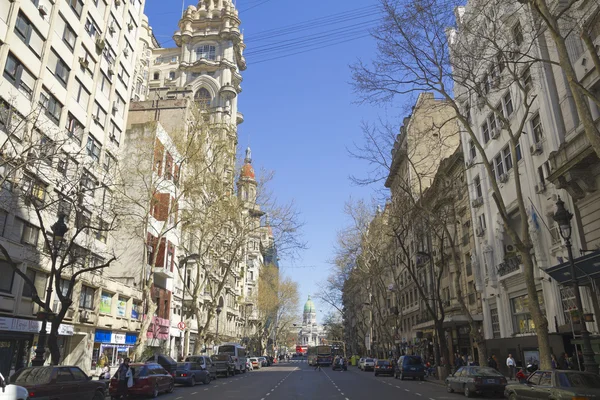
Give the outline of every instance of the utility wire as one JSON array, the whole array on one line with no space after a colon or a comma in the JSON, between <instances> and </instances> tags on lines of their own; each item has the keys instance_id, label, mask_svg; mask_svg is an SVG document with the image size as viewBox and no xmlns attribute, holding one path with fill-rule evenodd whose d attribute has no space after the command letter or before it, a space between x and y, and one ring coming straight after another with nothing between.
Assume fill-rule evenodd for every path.
<instances>
[{"instance_id":1,"label":"utility wire","mask_svg":"<svg viewBox=\"0 0 600 400\"><path fill-rule=\"evenodd\" d=\"M259 3L246 8L239 11L240 13L248 11L266 3L270 1L271 0L262 0L264 1L260 2Z\"/></svg>"}]
</instances>

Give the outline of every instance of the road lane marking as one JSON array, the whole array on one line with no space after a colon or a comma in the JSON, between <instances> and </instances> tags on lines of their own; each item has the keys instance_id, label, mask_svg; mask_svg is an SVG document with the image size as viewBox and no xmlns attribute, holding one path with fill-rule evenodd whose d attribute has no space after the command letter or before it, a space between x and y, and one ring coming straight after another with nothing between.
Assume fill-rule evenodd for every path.
<instances>
[{"instance_id":1,"label":"road lane marking","mask_svg":"<svg viewBox=\"0 0 600 400\"><path fill-rule=\"evenodd\" d=\"M192 392L194 393L190 393L193 395L197 394L197 392Z\"/></svg>"},{"instance_id":2,"label":"road lane marking","mask_svg":"<svg viewBox=\"0 0 600 400\"><path fill-rule=\"evenodd\" d=\"M205 389L204 390L204 391L208 391L208 388L207 388Z\"/></svg>"},{"instance_id":3,"label":"road lane marking","mask_svg":"<svg viewBox=\"0 0 600 400\"><path fill-rule=\"evenodd\" d=\"M177 397L176 400L182 399L184 397Z\"/></svg>"},{"instance_id":4,"label":"road lane marking","mask_svg":"<svg viewBox=\"0 0 600 400\"><path fill-rule=\"evenodd\" d=\"M395 386L395 387L400 389L400 387L399 386Z\"/></svg>"},{"instance_id":5,"label":"road lane marking","mask_svg":"<svg viewBox=\"0 0 600 400\"><path fill-rule=\"evenodd\" d=\"M436 400L433 398L429 398L429 400Z\"/></svg>"},{"instance_id":6,"label":"road lane marking","mask_svg":"<svg viewBox=\"0 0 600 400\"><path fill-rule=\"evenodd\" d=\"M403 389L407 392L410 392L410 390L408 389Z\"/></svg>"},{"instance_id":7,"label":"road lane marking","mask_svg":"<svg viewBox=\"0 0 600 400\"><path fill-rule=\"evenodd\" d=\"M419 393L414 393L418 396L423 396Z\"/></svg>"},{"instance_id":8,"label":"road lane marking","mask_svg":"<svg viewBox=\"0 0 600 400\"><path fill-rule=\"evenodd\" d=\"M267 393L266 396L268 396L272 393Z\"/></svg>"}]
</instances>

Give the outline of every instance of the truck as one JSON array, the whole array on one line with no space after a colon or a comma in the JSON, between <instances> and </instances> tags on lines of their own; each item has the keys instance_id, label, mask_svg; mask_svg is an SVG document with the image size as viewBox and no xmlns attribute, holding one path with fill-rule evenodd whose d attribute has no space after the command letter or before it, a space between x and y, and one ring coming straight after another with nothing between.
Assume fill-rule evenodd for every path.
<instances>
[{"instance_id":1,"label":"truck","mask_svg":"<svg viewBox=\"0 0 600 400\"><path fill-rule=\"evenodd\" d=\"M217 354L211 356L211 360L216 367L216 375L222 375L226 377L235 375L236 369L235 362L232 356L227 354Z\"/></svg>"}]
</instances>

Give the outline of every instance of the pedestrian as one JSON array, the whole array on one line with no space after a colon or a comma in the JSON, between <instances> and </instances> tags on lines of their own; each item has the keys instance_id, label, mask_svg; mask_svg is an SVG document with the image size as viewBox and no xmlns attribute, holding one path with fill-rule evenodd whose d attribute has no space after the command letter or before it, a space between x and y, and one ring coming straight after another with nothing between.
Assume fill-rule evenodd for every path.
<instances>
[{"instance_id":1,"label":"pedestrian","mask_svg":"<svg viewBox=\"0 0 600 400\"><path fill-rule=\"evenodd\" d=\"M552 369L556 369L558 366L558 361L557 361L555 356L553 353L551 356L551 363Z\"/></svg>"},{"instance_id":2,"label":"pedestrian","mask_svg":"<svg viewBox=\"0 0 600 400\"><path fill-rule=\"evenodd\" d=\"M561 357L560 362L560 368L566 370L571 369L571 366L569 358L568 353L565 352Z\"/></svg>"},{"instance_id":3,"label":"pedestrian","mask_svg":"<svg viewBox=\"0 0 600 400\"><path fill-rule=\"evenodd\" d=\"M321 371L321 366L317 361L315 368L315 370Z\"/></svg>"},{"instance_id":4,"label":"pedestrian","mask_svg":"<svg viewBox=\"0 0 600 400\"><path fill-rule=\"evenodd\" d=\"M492 356L489 357L487 363L488 367L492 368L497 370L498 364L497 366L497 361L496 363L493 353Z\"/></svg>"},{"instance_id":5,"label":"pedestrian","mask_svg":"<svg viewBox=\"0 0 600 400\"><path fill-rule=\"evenodd\" d=\"M506 361L506 366L508 367L509 373L509 378L512 379L516 379L515 377L515 373L516 363L513 357L512 358L512 354L509 354Z\"/></svg>"},{"instance_id":6,"label":"pedestrian","mask_svg":"<svg viewBox=\"0 0 600 400\"><path fill-rule=\"evenodd\" d=\"M120 365L117 372L118 381L118 385L117 396L121 398L127 397L128 387L128 382L131 375L130 366L129 368L130 359L126 357Z\"/></svg>"}]
</instances>

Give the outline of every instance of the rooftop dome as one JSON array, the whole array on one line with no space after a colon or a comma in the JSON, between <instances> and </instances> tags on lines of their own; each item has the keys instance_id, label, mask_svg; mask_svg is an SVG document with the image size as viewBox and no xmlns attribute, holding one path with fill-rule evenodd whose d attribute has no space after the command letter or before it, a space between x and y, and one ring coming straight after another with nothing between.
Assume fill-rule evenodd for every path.
<instances>
[{"instance_id":1,"label":"rooftop dome","mask_svg":"<svg viewBox=\"0 0 600 400\"><path fill-rule=\"evenodd\" d=\"M305 304L304 309L304 313L315 313L316 311L315 305L311 299L310 295L309 294L307 302Z\"/></svg>"},{"instance_id":2,"label":"rooftop dome","mask_svg":"<svg viewBox=\"0 0 600 400\"><path fill-rule=\"evenodd\" d=\"M244 164L241 169L240 178L255 179L255 173L253 168L251 164L252 161L251 156L251 149L248 147L246 150L246 155Z\"/></svg>"}]
</instances>

